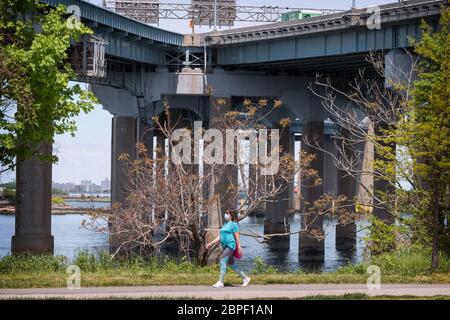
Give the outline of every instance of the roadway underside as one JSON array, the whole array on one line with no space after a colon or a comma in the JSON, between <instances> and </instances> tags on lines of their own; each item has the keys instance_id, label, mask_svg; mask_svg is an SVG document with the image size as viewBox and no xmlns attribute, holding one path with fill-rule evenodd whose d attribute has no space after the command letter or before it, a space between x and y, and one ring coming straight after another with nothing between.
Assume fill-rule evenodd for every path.
<instances>
[{"instance_id":1,"label":"roadway underside","mask_svg":"<svg viewBox=\"0 0 450 320\"><path fill-rule=\"evenodd\" d=\"M376 76L376 71L374 68L372 59L369 58L370 52L314 58L268 62L244 64L226 65L220 66L229 71L239 70L261 72L265 72L268 74L287 74L295 76L314 76L318 74L343 77L348 76L354 76L358 74L358 70L364 70L367 77ZM373 54L373 60L378 61L382 52L379 51L371 54Z\"/></svg>"}]
</instances>

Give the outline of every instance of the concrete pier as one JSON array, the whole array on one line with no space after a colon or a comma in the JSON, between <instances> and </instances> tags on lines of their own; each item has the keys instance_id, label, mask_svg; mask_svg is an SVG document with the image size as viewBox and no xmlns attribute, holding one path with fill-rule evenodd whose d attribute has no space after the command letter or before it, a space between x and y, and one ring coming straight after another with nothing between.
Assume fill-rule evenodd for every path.
<instances>
[{"instance_id":1,"label":"concrete pier","mask_svg":"<svg viewBox=\"0 0 450 320\"><path fill-rule=\"evenodd\" d=\"M275 188L280 188L281 191L272 198L267 201L264 223L264 233L268 235L273 234L281 234L290 232L289 215L289 210L291 190L290 183L278 174L275 176ZM293 136L289 131L289 127L283 128L280 126L275 126L279 131L279 155L280 159L284 154L288 153L293 154ZM281 236L273 237L270 241L271 247L288 251L290 242L290 235L285 236Z\"/></svg>"},{"instance_id":2,"label":"concrete pier","mask_svg":"<svg viewBox=\"0 0 450 320\"><path fill-rule=\"evenodd\" d=\"M303 124L302 146L302 150L310 154L314 154L315 158L311 163L311 168L317 171L320 178L323 179L324 173L324 158L323 153L308 144L317 144L320 148L324 148L324 125L323 121L310 121ZM315 237L305 232L301 232L299 238L299 261L306 262L322 262L324 259L324 240L320 241ZM311 186L314 181L304 181L302 188L303 201L302 208L303 213L310 211L314 203L323 193L323 183L317 186ZM315 212L311 212L301 217L301 227L303 228L323 230L323 217L318 216ZM305 186L306 182L309 186Z\"/></svg>"},{"instance_id":3,"label":"concrete pier","mask_svg":"<svg viewBox=\"0 0 450 320\"><path fill-rule=\"evenodd\" d=\"M124 206L126 205L127 191L128 188L127 183L127 174L126 169L127 165L127 161L119 160L119 157L124 154L127 154L130 160L135 159L136 157L137 129L137 121L135 117L116 116L112 120L112 148L111 155L112 159L111 168L111 204L118 203Z\"/></svg>"},{"instance_id":4,"label":"concrete pier","mask_svg":"<svg viewBox=\"0 0 450 320\"><path fill-rule=\"evenodd\" d=\"M29 253L34 254L53 254L54 248L54 240L51 234L51 205L52 183L52 162L49 160L44 160L34 157L22 161L18 160L16 172L17 193L15 233L12 238L11 250L13 254ZM49 143L42 143L39 147L37 153L43 156L52 156L52 145Z\"/></svg>"},{"instance_id":5,"label":"concrete pier","mask_svg":"<svg viewBox=\"0 0 450 320\"><path fill-rule=\"evenodd\" d=\"M255 165L249 164L249 195L250 193L255 200L256 198L258 202L256 206L250 214L250 215L261 216L265 216L266 208L266 201L261 201L260 197L263 192L264 184L264 176L261 176L259 168Z\"/></svg>"},{"instance_id":6,"label":"concrete pier","mask_svg":"<svg viewBox=\"0 0 450 320\"><path fill-rule=\"evenodd\" d=\"M395 222L395 218L388 210L383 198L395 192L395 188L390 182L375 175L373 185L375 198L374 199L374 206L373 213L375 217L382 220L386 223L391 224ZM385 155L378 152L375 147L374 154L374 161L388 163L389 159ZM396 149L395 143L390 145L385 145L384 147L390 147L390 152L395 153ZM380 130L387 129L387 126L380 127L374 127L376 136Z\"/></svg>"},{"instance_id":7,"label":"concrete pier","mask_svg":"<svg viewBox=\"0 0 450 320\"><path fill-rule=\"evenodd\" d=\"M148 155L151 159L153 156L154 142L153 144L154 137L153 130L149 124L145 124L141 122L140 121L139 130L139 142L143 144L147 151L147 157Z\"/></svg>"},{"instance_id":8,"label":"concrete pier","mask_svg":"<svg viewBox=\"0 0 450 320\"><path fill-rule=\"evenodd\" d=\"M209 206L208 210L208 217L207 221L208 231L206 237L207 241L211 241L219 234L219 230L224 222L224 215L227 209L235 209L237 204L236 193L230 191L230 186L238 187L238 170L236 165L228 164L218 164L210 165L206 164L204 167L205 174L209 174L209 180L206 187L208 191ZM231 97L215 97L211 96L209 103L209 129L218 129L222 131L219 112L225 113L231 110ZM215 262L219 253L216 249L210 256L207 262ZM225 148L223 151L225 161ZM224 131L222 136L226 137ZM214 172L211 171L214 165Z\"/></svg>"},{"instance_id":9,"label":"concrete pier","mask_svg":"<svg viewBox=\"0 0 450 320\"><path fill-rule=\"evenodd\" d=\"M355 204L357 192L357 177L352 177L346 170L338 170L338 194L346 197L347 199L343 204L347 213L353 213L355 209ZM343 223L342 219L338 219L338 224L336 227L336 249L341 250L350 250L356 248L356 225L354 222L348 223ZM345 138L350 134L341 129L343 131L341 134L342 138L337 142L342 153L351 158L357 157L353 149L356 146L350 146Z\"/></svg>"},{"instance_id":10,"label":"concrete pier","mask_svg":"<svg viewBox=\"0 0 450 320\"><path fill-rule=\"evenodd\" d=\"M231 191L229 186L238 187L238 167L234 164L216 164L216 170L214 180L210 189L210 196L217 196L220 203L219 209L222 216L227 209L235 209L237 204L236 193ZM221 124L216 121L221 121L217 112L225 113L231 110L231 97L211 97L209 115L209 128L222 130ZM225 143L223 153L225 162ZM237 159L235 153L234 157L235 164ZM234 150L237 150L237 144L236 142ZM218 100L222 103L218 105ZM225 133L222 134L225 138Z\"/></svg>"}]
</instances>

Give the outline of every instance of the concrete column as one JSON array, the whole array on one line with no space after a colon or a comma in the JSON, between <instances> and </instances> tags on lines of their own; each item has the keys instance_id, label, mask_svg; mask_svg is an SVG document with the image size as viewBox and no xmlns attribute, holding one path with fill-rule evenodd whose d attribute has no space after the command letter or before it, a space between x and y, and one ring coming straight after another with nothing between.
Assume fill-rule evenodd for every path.
<instances>
[{"instance_id":1,"label":"concrete column","mask_svg":"<svg viewBox=\"0 0 450 320\"><path fill-rule=\"evenodd\" d=\"M156 153L156 159L164 157L165 153L165 137L161 134L163 133L157 133L155 134L156 138L156 144L155 148L156 150L155 155Z\"/></svg>"},{"instance_id":2,"label":"concrete column","mask_svg":"<svg viewBox=\"0 0 450 320\"><path fill-rule=\"evenodd\" d=\"M344 170L338 170L338 194L346 197L347 199L343 205L346 205L346 209L349 213L353 213L355 209L355 198L357 194L357 181ZM336 227L336 249L341 250L350 250L356 247L356 223L350 223L344 225L339 223ZM351 146L349 146L346 140L336 141L343 153L349 156L354 155L354 151ZM346 137L348 133L343 132L341 136Z\"/></svg>"},{"instance_id":3,"label":"concrete column","mask_svg":"<svg viewBox=\"0 0 450 320\"><path fill-rule=\"evenodd\" d=\"M288 182L279 175L275 176L275 186L281 190L276 196L268 200L266 204L266 210L264 222L264 233L269 235L272 234L286 233L290 232L289 217L290 194L291 190L290 183ZM278 129L280 138L279 142L280 148L280 158L287 153L292 153L292 140L293 136L289 131L289 127L283 128L279 125L274 129ZM271 246L284 250L288 250L290 242L290 235L287 236L273 237L270 242Z\"/></svg>"},{"instance_id":4,"label":"concrete column","mask_svg":"<svg viewBox=\"0 0 450 320\"><path fill-rule=\"evenodd\" d=\"M260 175L260 171L257 165L253 164L249 164L249 192L256 200L263 193L264 181L264 177ZM251 214L252 215L260 216L264 216L266 208L266 202L260 201ZM255 150L258 152L258 145Z\"/></svg>"},{"instance_id":5,"label":"concrete column","mask_svg":"<svg viewBox=\"0 0 450 320\"><path fill-rule=\"evenodd\" d=\"M139 141L143 144L147 151L147 155L151 158L153 157L153 137L154 139L153 131L151 125L147 124L145 124L141 122L139 128Z\"/></svg>"},{"instance_id":6,"label":"concrete column","mask_svg":"<svg viewBox=\"0 0 450 320\"><path fill-rule=\"evenodd\" d=\"M334 137L330 134L325 134L324 137L324 148L327 152L324 155L324 168L323 185L324 193L329 193L337 195L339 190L339 182L338 171L334 162L333 156L332 155L336 156L336 147Z\"/></svg>"},{"instance_id":7,"label":"concrete column","mask_svg":"<svg viewBox=\"0 0 450 320\"><path fill-rule=\"evenodd\" d=\"M297 193L295 194L294 203L294 212L299 213L301 210L301 174L299 171L296 176L297 187L296 188ZM300 141L299 145L299 149L297 151L298 155L298 159L300 162L301 158L301 136L297 135L294 140L294 146L295 148L295 143L296 141Z\"/></svg>"},{"instance_id":8,"label":"concrete column","mask_svg":"<svg viewBox=\"0 0 450 320\"><path fill-rule=\"evenodd\" d=\"M145 147L146 153L141 152L136 156L143 157L153 158L153 130L151 125L145 122L145 119L137 119L138 126L137 130L139 133L138 140L141 146ZM146 222L149 223L152 221L153 211L155 210L151 207L146 209L148 210L146 219L147 218ZM143 150L138 150L141 151Z\"/></svg>"},{"instance_id":9,"label":"concrete column","mask_svg":"<svg viewBox=\"0 0 450 320\"><path fill-rule=\"evenodd\" d=\"M324 125L323 121L310 121L303 124L302 146L302 150L310 154L314 154L315 158L311 163L311 168L317 171L320 178L323 179L324 173L324 159L323 152L319 151L315 148L307 144L317 144L322 149L324 145ZM319 199L323 192L323 183L317 186L311 186L313 181L304 181L302 188L302 196L303 196L301 224L302 229L306 227L323 230L323 218L318 216L313 212L308 215L304 214L313 204L315 200ZM315 237L305 232L301 232L299 238L299 261L306 262L324 262L324 241L320 241Z\"/></svg>"},{"instance_id":10,"label":"concrete column","mask_svg":"<svg viewBox=\"0 0 450 320\"><path fill-rule=\"evenodd\" d=\"M123 154L128 154L130 159L136 159L137 128L137 121L135 117L117 117L117 116L112 119L112 149L111 156L112 154L111 173L111 204L118 203L124 206L126 205L127 191L127 182L126 161L119 160L119 157Z\"/></svg>"},{"instance_id":11,"label":"concrete column","mask_svg":"<svg viewBox=\"0 0 450 320\"><path fill-rule=\"evenodd\" d=\"M386 180L374 177L374 193L376 198L380 198L380 195L383 194L387 195L395 193L395 187ZM374 208L373 212L374 216L382 220L386 223L390 224L394 223L395 219L389 212L384 204L380 201L374 199ZM375 147L374 154L374 162L380 161L385 162L390 161L386 157L378 152ZM383 147L390 147L393 153L395 153L396 148L395 144L387 145L387 144ZM383 128L380 127L374 127L375 135Z\"/></svg>"},{"instance_id":12,"label":"concrete column","mask_svg":"<svg viewBox=\"0 0 450 320\"><path fill-rule=\"evenodd\" d=\"M257 194L257 166L253 164L249 164L248 184L248 193L249 197L256 198Z\"/></svg>"},{"instance_id":13,"label":"concrete column","mask_svg":"<svg viewBox=\"0 0 450 320\"><path fill-rule=\"evenodd\" d=\"M372 194L373 196L374 177L372 171L373 171L374 153L374 143L371 141L365 141L362 147L363 149L362 170L364 173L360 175L359 180L359 184L357 198L358 202L362 205L362 209L365 211L370 211L373 199ZM368 130L370 136L373 136L373 126L371 122L369 122Z\"/></svg>"},{"instance_id":14,"label":"concrete column","mask_svg":"<svg viewBox=\"0 0 450 320\"><path fill-rule=\"evenodd\" d=\"M16 172L17 200L16 204L15 227L15 234L12 238L11 250L13 254L27 253L36 254L40 254L44 253L53 254L54 248L54 240L51 234L51 203L52 181L52 163L49 161L41 160L36 157L31 158L23 161L18 160ZM52 145L49 143L42 143L37 152L44 156L52 156Z\"/></svg>"},{"instance_id":15,"label":"concrete column","mask_svg":"<svg viewBox=\"0 0 450 320\"><path fill-rule=\"evenodd\" d=\"M259 176L259 171L257 165L251 164L249 164L249 180L248 184L249 192L249 196L253 198L254 199L258 199L258 197L261 193L261 186L263 182L263 181L260 175ZM261 216L265 214L265 202L259 202L258 204L253 210L250 214L251 215L257 215Z\"/></svg>"},{"instance_id":16,"label":"concrete column","mask_svg":"<svg viewBox=\"0 0 450 320\"><path fill-rule=\"evenodd\" d=\"M208 184L208 197L210 200L210 205L208 209L208 220L207 225L210 230L207 234L206 239L209 241L216 237L223 222L223 216L226 210L232 208L236 208L236 199L235 194L230 192L229 188L231 184L237 187L238 183L238 170L236 165L216 164L215 167L214 173L210 175L210 181ZM209 128L221 129L218 121L220 114L231 110L231 97L210 97L209 118ZM217 256L217 252L214 252L208 261L211 262L216 260ZM205 172L211 169L207 164L204 168ZM225 159L225 140L224 142L224 163ZM223 137L225 138L225 132L223 132Z\"/></svg>"},{"instance_id":17,"label":"concrete column","mask_svg":"<svg viewBox=\"0 0 450 320\"><path fill-rule=\"evenodd\" d=\"M291 181L288 182L289 188L289 208L290 212L294 212L296 203L295 202L295 177L292 177ZM295 133L290 132L288 137L289 141L288 140L289 146L289 152L292 157L292 158L295 162Z\"/></svg>"},{"instance_id":18,"label":"concrete column","mask_svg":"<svg viewBox=\"0 0 450 320\"><path fill-rule=\"evenodd\" d=\"M165 153L165 138L161 132L157 131L155 131L155 135L156 139L154 149L154 155L152 154L154 157L155 161L164 157ZM161 177L161 170L164 170L164 164L159 161L157 161L155 167L155 174L158 174L157 180L158 182ZM157 208L155 208L155 210L154 214L156 218L161 218L165 217L166 212L161 210Z\"/></svg>"},{"instance_id":19,"label":"concrete column","mask_svg":"<svg viewBox=\"0 0 450 320\"><path fill-rule=\"evenodd\" d=\"M238 169L236 164L232 165L222 164L224 165L216 165L217 172L219 175L215 177L214 190L214 195L219 195L220 199L220 209L222 216L228 208L235 209L237 202L234 194L231 193L229 189L231 185L238 186ZM225 113L231 110L231 97L212 97L213 101L209 102L212 104L209 111L209 119L210 128L214 128L221 129L216 122L219 116L219 113ZM224 161L225 163L225 147L226 145L224 140ZM222 101L218 106L217 100L219 99ZM224 139L226 138L225 132L223 132ZM237 150L237 144L235 144L235 150Z\"/></svg>"}]
</instances>

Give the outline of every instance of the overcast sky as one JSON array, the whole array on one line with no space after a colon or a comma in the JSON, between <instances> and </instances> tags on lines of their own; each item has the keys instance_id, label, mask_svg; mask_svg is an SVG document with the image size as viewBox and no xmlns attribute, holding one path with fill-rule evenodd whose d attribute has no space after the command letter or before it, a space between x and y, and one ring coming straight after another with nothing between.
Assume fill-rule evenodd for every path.
<instances>
[{"instance_id":1,"label":"overcast sky","mask_svg":"<svg viewBox=\"0 0 450 320\"><path fill-rule=\"evenodd\" d=\"M84 114L77 117L78 130L74 138L68 135L57 136L54 147L55 151L59 158L59 162L53 166L53 180L57 182L71 182L78 183L82 180L88 179L97 183L106 178L110 178L110 169L111 129L111 115L107 112L103 110L101 105L97 105L93 111L87 115ZM242 5L261 5L286 7L293 8L321 8L350 9L353 0L336 1L328 0L307 0L303 1L295 0L282 0L278 1L268 0L237 0L237 4ZM158 27L183 33L190 33L187 20L163 20ZM395 2L395 0L357 0L357 7L361 8L369 6ZM1 182L9 181L14 179L14 173L1 177ZM189 3L191 0L171 0L167 3ZM205 32L209 30L207 27L197 28L197 32ZM91 2L98 4L103 0L91 0ZM246 26L249 24L238 24L235 26Z\"/></svg>"}]
</instances>

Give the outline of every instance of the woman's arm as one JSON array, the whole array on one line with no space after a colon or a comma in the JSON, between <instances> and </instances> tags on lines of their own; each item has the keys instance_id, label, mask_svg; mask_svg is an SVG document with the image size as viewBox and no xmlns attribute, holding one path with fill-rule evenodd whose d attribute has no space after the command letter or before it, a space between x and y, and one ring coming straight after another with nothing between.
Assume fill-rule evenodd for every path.
<instances>
[{"instance_id":1,"label":"woman's arm","mask_svg":"<svg viewBox=\"0 0 450 320\"><path fill-rule=\"evenodd\" d=\"M234 232L234 236L236 241L236 247L238 250L241 246L240 245L240 233L238 232Z\"/></svg>"},{"instance_id":2,"label":"woman's arm","mask_svg":"<svg viewBox=\"0 0 450 320\"><path fill-rule=\"evenodd\" d=\"M220 241L220 235L216 237L216 238L206 245L206 249L210 249L208 248L210 247L216 243Z\"/></svg>"}]
</instances>

